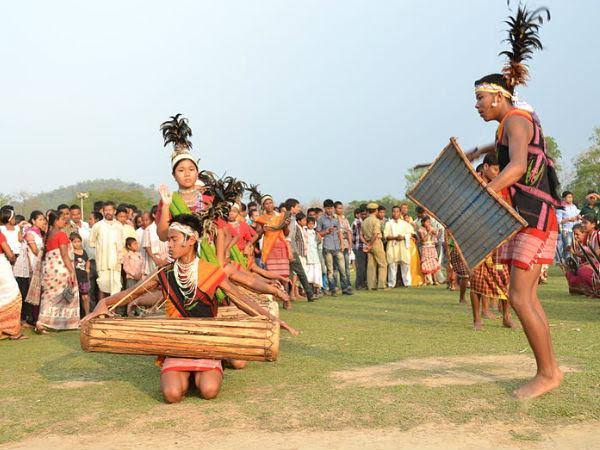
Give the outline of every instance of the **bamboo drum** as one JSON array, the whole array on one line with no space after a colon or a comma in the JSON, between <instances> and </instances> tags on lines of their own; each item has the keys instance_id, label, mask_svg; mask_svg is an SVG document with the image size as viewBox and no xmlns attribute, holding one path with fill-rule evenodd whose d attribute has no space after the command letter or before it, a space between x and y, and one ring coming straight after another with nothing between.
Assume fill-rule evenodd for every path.
<instances>
[{"instance_id":1,"label":"bamboo drum","mask_svg":"<svg viewBox=\"0 0 600 450\"><path fill-rule=\"evenodd\" d=\"M235 306L223 306L218 308L217 318L240 318L249 317L246 313ZM273 301L270 301L259 304L264 308L271 314L279 319L279 306L277 302Z\"/></svg>"},{"instance_id":2,"label":"bamboo drum","mask_svg":"<svg viewBox=\"0 0 600 450\"><path fill-rule=\"evenodd\" d=\"M235 359L253 361L274 361L278 358L280 333L279 324L262 317L236 317L232 318L99 318L83 323L80 332L81 349L88 352L101 352L123 354L166 356L208 359Z\"/></svg>"},{"instance_id":3,"label":"bamboo drum","mask_svg":"<svg viewBox=\"0 0 600 450\"><path fill-rule=\"evenodd\" d=\"M455 139L451 138L448 146L444 149L415 186L406 196L422 207L452 233L458 249L469 269L473 269L498 247L506 242L527 225L526 221L496 193L487 187L477 175Z\"/></svg>"}]
</instances>

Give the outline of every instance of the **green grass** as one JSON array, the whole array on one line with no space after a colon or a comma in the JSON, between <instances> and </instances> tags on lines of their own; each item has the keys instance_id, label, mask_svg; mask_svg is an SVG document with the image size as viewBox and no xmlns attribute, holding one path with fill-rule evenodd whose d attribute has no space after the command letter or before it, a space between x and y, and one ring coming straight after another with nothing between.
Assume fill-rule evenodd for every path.
<instances>
[{"instance_id":1,"label":"green grass","mask_svg":"<svg viewBox=\"0 0 600 450\"><path fill-rule=\"evenodd\" d=\"M159 375L152 358L88 353L80 350L78 332L54 333L48 336L30 335L29 341L0 342L1 367L0 372L0 443L46 433L91 433L122 429L183 429L249 424L268 430L369 428L392 427L406 429L419 424L441 420L459 424L474 420L525 421L541 426L600 419L600 300L569 295L563 278L554 272L548 284L541 287L541 297L550 320L556 351L561 363L578 367L581 372L567 374L563 386L554 393L527 403L516 402L508 395L523 379L463 386L426 387L418 384L383 387L341 386L330 377L331 372L392 362L405 358L501 354L532 355L522 331L511 331L501 328L499 321L486 321L483 333L472 332L470 310L457 302L457 294L442 287L387 291L382 293L358 293L351 297L324 298L313 304L295 303L293 311L283 311L283 318L303 332L297 339L283 334L280 357L276 363L252 363L242 371L226 371L223 390L216 400L208 402L191 395L180 405L162 404L158 383ZM419 371L401 371L405 379L419 378ZM517 440L536 440L535 434L513 435Z\"/></svg>"}]
</instances>

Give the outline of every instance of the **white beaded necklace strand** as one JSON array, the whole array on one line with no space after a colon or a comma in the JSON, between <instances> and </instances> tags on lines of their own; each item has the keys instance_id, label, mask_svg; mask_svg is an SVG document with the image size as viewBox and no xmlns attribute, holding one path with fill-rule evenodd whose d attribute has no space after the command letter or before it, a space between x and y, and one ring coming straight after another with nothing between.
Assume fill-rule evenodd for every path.
<instances>
[{"instance_id":1,"label":"white beaded necklace strand","mask_svg":"<svg viewBox=\"0 0 600 450\"><path fill-rule=\"evenodd\" d=\"M176 282L179 287L184 298L189 300L194 298L196 293L198 282L198 258L196 257L191 263L181 263L178 259L174 264L174 273Z\"/></svg>"}]
</instances>

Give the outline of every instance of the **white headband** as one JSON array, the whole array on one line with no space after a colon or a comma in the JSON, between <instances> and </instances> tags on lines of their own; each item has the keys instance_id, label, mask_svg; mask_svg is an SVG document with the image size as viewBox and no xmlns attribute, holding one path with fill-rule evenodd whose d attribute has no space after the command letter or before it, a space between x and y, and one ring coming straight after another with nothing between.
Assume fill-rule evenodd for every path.
<instances>
[{"instance_id":1,"label":"white headband","mask_svg":"<svg viewBox=\"0 0 600 450\"><path fill-rule=\"evenodd\" d=\"M193 230L190 226L176 222L170 223L169 230L180 232L185 236L187 237L192 236L196 238L196 240L199 240L199 235L197 231Z\"/></svg>"}]
</instances>

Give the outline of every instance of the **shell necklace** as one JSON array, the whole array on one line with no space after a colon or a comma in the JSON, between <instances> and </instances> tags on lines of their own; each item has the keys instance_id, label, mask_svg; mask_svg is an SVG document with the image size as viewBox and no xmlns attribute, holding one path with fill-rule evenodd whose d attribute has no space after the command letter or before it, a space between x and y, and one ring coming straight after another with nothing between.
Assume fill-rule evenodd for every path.
<instances>
[{"instance_id":1,"label":"shell necklace","mask_svg":"<svg viewBox=\"0 0 600 450\"><path fill-rule=\"evenodd\" d=\"M183 263L178 260L174 262L174 270L175 280L183 296L187 300L193 300L196 294L198 283L198 265L199 261L197 256L189 263Z\"/></svg>"}]
</instances>

